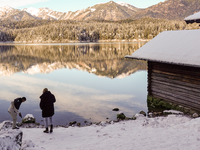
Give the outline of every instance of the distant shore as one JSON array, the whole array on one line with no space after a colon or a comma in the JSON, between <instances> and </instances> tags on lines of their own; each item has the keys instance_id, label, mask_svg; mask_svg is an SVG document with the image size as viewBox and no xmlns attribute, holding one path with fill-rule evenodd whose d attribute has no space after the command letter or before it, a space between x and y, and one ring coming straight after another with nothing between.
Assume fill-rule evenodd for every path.
<instances>
[{"instance_id":1,"label":"distant shore","mask_svg":"<svg viewBox=\"0 0 200 150\"><path fill-rule=\"evenodd\" d=\"M89 44L104 43L120 42L147 42L151 40L149 39L141 39L125 40L119 40L113 39L115 40L100 40L91 42L89 41L75 41L59 42L54 41L48 42L18 42L14 41L0 42L0 45L55 45L66 44L66 45L74 43L79 44L87 44L91 43Z\"/></svg>"}]
</instances>

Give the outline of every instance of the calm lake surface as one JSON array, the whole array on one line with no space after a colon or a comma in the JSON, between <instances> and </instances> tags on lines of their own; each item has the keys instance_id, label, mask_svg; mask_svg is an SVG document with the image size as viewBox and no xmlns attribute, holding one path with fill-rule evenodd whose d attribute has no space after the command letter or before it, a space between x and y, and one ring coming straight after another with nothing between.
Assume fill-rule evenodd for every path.
<instances>
[{"instance_id":1,"label":"calm lake surface","mask_svg":"<svg viewBox=\"0 0 200 150\"><path fill-rule=\"evenodd\" d=\"M127 117L131 117L135 114L142 110L147 112L147 65L145 61L126 59L123 57L130 54L146 43L140 42L124 43L113 43L73 44L75 43L67 44L35 45L0 45L0 51L1 55L0 60L0 101L1 105L0 114L0 122L7 120L11 120L11 117L7 111L11 101L18 97L26 96L27 101L21 105L20 110L24 118L25 114L33 114L36 119L36 122L43 124L42 120L41 111L39 107L40 97L44 88L46 87L56 96L55 110L55 114L53 118L54 125L65 125L72 121L80 122L83 126L84 121L95 122L110 120L115 120L118 112L113 112L112 108L119 108ZM22 121L21 120L18 116L18 121Z\"/></svg>"}]
</instances>

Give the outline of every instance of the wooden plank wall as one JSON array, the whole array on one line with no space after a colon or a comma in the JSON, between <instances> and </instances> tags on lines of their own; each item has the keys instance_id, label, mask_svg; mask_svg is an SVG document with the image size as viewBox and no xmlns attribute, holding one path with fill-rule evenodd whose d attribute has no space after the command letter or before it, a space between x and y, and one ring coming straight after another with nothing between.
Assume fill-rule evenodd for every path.
<instances>
[{"instance_id":1,"label":"wooden plank wall","mask_svg":"<svg viewBox=\"0 0 200 150\"><path fill-rule=\"evenodd\" d=\"M200 109L200 68L185 66L168 64L164 63L160 63L156 62L148 61L148 95L149 95L156 98L165 100L177 104L194 109L199 111Z\"/></svg>"}]
</instances>

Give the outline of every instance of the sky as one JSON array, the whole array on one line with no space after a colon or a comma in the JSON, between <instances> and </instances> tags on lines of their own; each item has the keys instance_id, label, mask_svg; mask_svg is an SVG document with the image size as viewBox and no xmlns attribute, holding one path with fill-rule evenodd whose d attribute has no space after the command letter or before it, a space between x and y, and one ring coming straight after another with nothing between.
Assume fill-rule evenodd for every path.
<instances>
[{"instance_id":1,"label":"sky","mask_svg":"<svg viewBox=\"0 0 200 150\"><path fill-rule=\"evenodd\" d=\"M75 12L76 10L85 9L90 6L93 6L99 3L106 3L110 1L111 0L89 0L85 1L81 0L0 0L0 7L6 6L7 5L11 7L16 9L20 9L32 7L37 8L47 7L55 11L66 12L71 11ZM153 5L157 4L157 3L165 1L166 0L113 0L116 2L122 1L126 3L130 4L138 8L146 8Z\"/></svg>"}]
</instances>

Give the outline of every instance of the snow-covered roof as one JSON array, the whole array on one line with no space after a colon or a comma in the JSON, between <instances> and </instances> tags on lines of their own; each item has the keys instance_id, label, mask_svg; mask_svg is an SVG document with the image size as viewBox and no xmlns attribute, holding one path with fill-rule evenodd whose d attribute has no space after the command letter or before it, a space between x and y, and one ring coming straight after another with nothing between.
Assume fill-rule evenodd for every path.
<instances>
[{"instance_id":1,"label":"snow-covered roof","mask_svg":"<svg viewBox=\"0 0 200 150\"><path fill-rule=\"evenodd\" d=\"M141 59L144 60L155 61L168 63L185 65L190 66L196 66L200 67L200 40L199 42L200 36L200 30L181 30L177 31L165 31L161 33L143 46L138 50L133 53L133 54L129 56L124 56L127 58Z\"/></svg>"},{"instance_id":2,"label":"snow-covered roof","mask_svg":"<svg viewBox=\"0 0 200 150\"><path fill-rule=\"evenodd\" d=\"M194 14L189 16L184 19L185 21L196 20L200 19L200 12L198 12Z\"/></svg>"}]
</instances>

